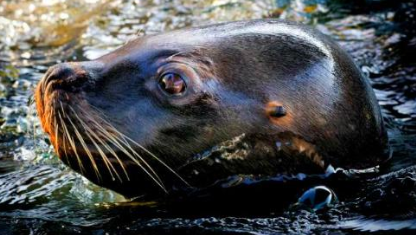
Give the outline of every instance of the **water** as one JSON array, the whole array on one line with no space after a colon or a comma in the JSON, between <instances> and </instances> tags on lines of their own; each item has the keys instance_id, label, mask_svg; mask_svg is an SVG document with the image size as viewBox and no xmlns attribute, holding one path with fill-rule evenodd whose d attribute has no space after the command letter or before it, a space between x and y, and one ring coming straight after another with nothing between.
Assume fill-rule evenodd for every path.
<instances>
[{"instance_id":1,"label":"water","mask_svg":"<svg viewBox=\"0 0 416 235\"><path fill-rule=\"evenodd\" d=\"M214 0L208 1L174 0L169 1L155 0L77 0L73 1L57 0L7 0L0 3L0 234L172 234L231 234L320 233L327 231L340 234L379 233L409 232L416 228L416 167L416 105L416 61L413 56L416 51L416 7L412 1L365 1L351 5L349 1L307 0L290 1L286 0ZM145 203L131 202L112 192L93 185L58 162L47 138L41 131L32 100L34 87L49 65L64 61L94 59L122 45L127 41L138 36L186 27L235 20L264 18L277 17L311 24L333 37L350 53L361 69L370 78L385 119L393 153L391 165L382 170L382 175L370 174L357 178L346 178L344 174L337 174L323 181L318 177L301 180L272 180L258 182L252 179L235 178L233 182L226 183L237 185L228 195L238 195L242 192L253 194L252 201L235 203L226 214L222 208L221 202L206 207L184 208L181 204L170 207L149 202ZM290 210L289 205L296 202L299 196L310 187L323 183L336 192L340 200L335 206L324 211ZM269 195L257 195L274 187L283 187L289 192L293 192L293 197L286 198L271 190Z\"/></svg>"}]
</instances>

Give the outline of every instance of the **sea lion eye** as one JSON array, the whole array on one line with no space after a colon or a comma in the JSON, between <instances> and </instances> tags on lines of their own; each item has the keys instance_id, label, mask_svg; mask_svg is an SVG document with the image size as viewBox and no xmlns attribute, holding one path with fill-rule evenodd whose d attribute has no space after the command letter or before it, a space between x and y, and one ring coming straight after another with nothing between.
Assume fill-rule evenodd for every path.
<instances>
[{"instance_id":1,"label":"sea lion eye","mask_svg":"<svg viewBox=\"0 0 416 235\"><path fill-rule=\"evenodd\" d=\"M163 75L162 76L159 81L159 85L162 90L168 94L173 95L177 95L183 93L186 89L186 83L184 79L178 74L174 73L167 73Z\"/></svg>"}]
</instances>

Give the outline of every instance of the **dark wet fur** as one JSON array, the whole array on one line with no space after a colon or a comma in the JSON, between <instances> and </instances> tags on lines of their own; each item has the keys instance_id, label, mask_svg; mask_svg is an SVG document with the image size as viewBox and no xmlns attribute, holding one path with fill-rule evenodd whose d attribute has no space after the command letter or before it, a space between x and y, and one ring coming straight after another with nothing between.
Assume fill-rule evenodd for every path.
<instances>
[{"instance_id":1,"label":"dark wet fur","mask_svg":"<svg viewBox=\"0 0 416 235\"><path fill-rule=\"evenodd\" d=\"M98 110L94 115L106 120L116 130L142 145L145 149L136 149L151 166L167 186L167 191L184 187L172 173L195 156L239 135L246 134L251 150L242 160L223 162L222 171L199 165L194 170L202 172L203 183L195 179L193 186L206 185L236 174L259 175L310 173L316 171L324 171L327 166L350 168L364 168L374 166L384 161L387 138L379 108L371 88L351 59L337 44L327 37L305 26L276 20L259 20L228 23L175 31L153 36L148 36L134 40L113 52L93 61L58 65L50 69L49 73L39 85L37 101L44 127L50 135L54 135L52 119L44 118L43 107L48 107L47 95L58 89L60 95L57 99L63 103L62 111L71 116L71 109L82 117L92 112L91 106ZM72 167L94 182L130 197L144 194L157 194L158 189L148 177L136 166L131 165L126 168L132 179L122 182L112 182L103 170L101 180L94 176L87 158L81 161L90 171L84 171L80 168ZM189 75L189 92L183 96L174 98L166 97L157 89L157 70L175 64L178 70L184 63ZM311 167L310 162L296 155L281 157L275 149L279 133L289 132L313 146L323 162ZM281 102L289 114L278 119L268 117L264 107L271 101ZM73 152L67 155L58 151L69 166L72 161L78 161ZM170 168L160 164L143 150L149 150ZM60 84L47 92L43 86ZM127 159L122 152L116 150L122 160ZM188 173L180 176L193 180ZM63 145L55 141L55 148ZM73 73L67 74L68 68Z\"/></svg>"}]
</instances>

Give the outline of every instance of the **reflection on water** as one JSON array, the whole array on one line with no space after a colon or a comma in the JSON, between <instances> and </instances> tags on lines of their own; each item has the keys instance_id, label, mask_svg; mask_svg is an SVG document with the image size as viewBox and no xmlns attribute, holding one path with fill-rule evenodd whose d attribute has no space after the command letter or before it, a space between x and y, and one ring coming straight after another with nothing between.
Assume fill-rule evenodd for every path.
<instances>
[{"instance_id":1,"label":"reflection on water","mask_svg":"<svg viewBox=\"0 0 416 235\"><path fill-rule=\"evenodd\" d=\"M357 230L369 232L392 230L398 231L396 230L411 229L416 229L416 220L405 220L401 221L387 220L378 219L380 220L374 220L363 218L360 219L350 220L342 223L341 227Z\"/></svg>"},{"instance_id":2,"label":"reflection on water","mask_svg":"<svg viewBox=\"0 0 416 235\"><path fill-rule=\"evenodd\" d=\"M414 230L415 186L415 170L411 168L400 170L416 163L416 69L413 55L416 50L415 23L414 18L416 6L410 0L397 3L385 0L361 2L353 5L348 1L310 0L213 0L206 1L183 0L8 0L0 2L0 234L25 233L48 233L135 234L139 231L146 234L161 234L171 230L183 234L212 233L307 233L331 230L340 233L349 233L349 229L358 229L362 231L376 231L409 228ZM180 218L150 204L127 203L121 196L94 186L59 163L55 158L48 140L42 132L33 107L32 92L37 82L49 66L62 61L94 59L122 45L127 41L138 36L187 27L234 20L274 17L293 20L315 25L319 29L335 38L349 52L365 74L370 77L386 121L394 157L389 170L394 172L368 181L337 179L327 183L340 197L340 204L327 212L319 214L303 211L266 214L268 218L254 218L210 217L209 213L200 218ZM282 199L279 195L270 194L257 196L256 203L263 197L266 205L279 204ZM316 181L307 181L302 183L296 183L291 189L301 188ZM271 181L260 184L257 189L270 185ZM281 184L289 191L289 186L280 182L274 184ZM298 189L295 194L299 196L304 192ZM344 222L340 222L342 218L352 218ZM288 202L296 202L296 197ZM240 210L247 205L239 205Z\"/></svg>"},{"instance_id":3,"label":"reflection on water","mask_svg":"<svg viewBox=\"0 0 416 235\"><path fill-rule=\"evenodd\" d=\"M97 1L86 1L82 0L68 1L51 0L45 1L38 1L23 0L13 2L3 1L0 5L0 47L3 49L1 55L4 59L19 64L30 65L32 60L36 60L37 64L51 62L59 58L53 56L64 56L72 53L71 49L76 46L78 40L85 31L93 17L110 8L110 1L103 0Z\"/></svg>"}]
</instances>

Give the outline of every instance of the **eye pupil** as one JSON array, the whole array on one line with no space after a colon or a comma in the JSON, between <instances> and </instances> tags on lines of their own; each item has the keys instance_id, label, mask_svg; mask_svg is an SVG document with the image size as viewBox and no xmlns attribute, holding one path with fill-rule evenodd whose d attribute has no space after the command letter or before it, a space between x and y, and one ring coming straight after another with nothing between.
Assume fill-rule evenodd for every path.
<instances>
[{"instance_id":1,"label":"eye pupil","mask_svg":"<svg viewBox=\"0 0 416 235\"><path fill-rule=\"evenodd\" d=\"M163 75L160 81L159 82L160 87L167 93L170 94L179 94L185 91L186 87L186 84L184 80L180 75L173 73L168 73L164 75Z\"/></svg>"}]
</instances>

